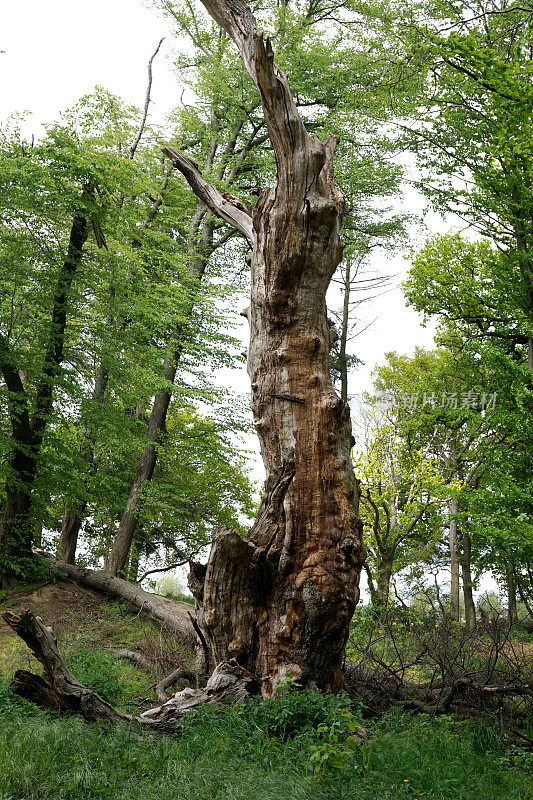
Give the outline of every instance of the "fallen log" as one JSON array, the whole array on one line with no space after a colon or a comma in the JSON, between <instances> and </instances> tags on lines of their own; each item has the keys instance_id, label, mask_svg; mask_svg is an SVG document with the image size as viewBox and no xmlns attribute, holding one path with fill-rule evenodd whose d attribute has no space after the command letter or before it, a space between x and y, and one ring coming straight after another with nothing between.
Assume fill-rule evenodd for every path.
<instances>
[{"instance_id":1,"label":"fallen log","mask_svg":"<svg viewBox=\"0 0 533 800\"><path fill-rule=\"evenodd\" d=\"M44 672L43 678L25 670L17 670L11 684L12 691L44 708L80 715L90 722L98 720L134 722L157 733L174 734L182 728L183 716L192 709L204 704L226 705L243 699L258 690L258 681L236 663L223 662L217 666L204 689L186 688L161 705L136 717L118 711L97 694L80 683L70 671L61 658L52 628L45 625L41 619L28 610L20 614L4 611L2 616L6 622L26 643L37 660L42 664Z\"/></svg>"},{"instance_id":2,"label":"fallen log","mask_svg":"<svg viewBox=\"0 0 533 800\"><path fill-rule=\"evenodd\" d=\"M115 656L121 659L129 660L141 669L152 674L155 678L156 669L155 665L139 652L125 648L119 648L112 651Z\"/></svg>"},{"instance_id":3,"label":"fallen log","mask_svg":"<svg viewBox=\"0 0 533 800\"><path fill-rule=\"evenodd\" d=\"M47 563L55 570L65 574L76 583L86 587L124 600L145 613L168 630L174 632L185 642L197 646L197 636L190 618L192 607L187 603L162 597L158 595L147 592L123 579L100 572L80 567L51 559L47 559Z\"/></svg>"}]
</instances>

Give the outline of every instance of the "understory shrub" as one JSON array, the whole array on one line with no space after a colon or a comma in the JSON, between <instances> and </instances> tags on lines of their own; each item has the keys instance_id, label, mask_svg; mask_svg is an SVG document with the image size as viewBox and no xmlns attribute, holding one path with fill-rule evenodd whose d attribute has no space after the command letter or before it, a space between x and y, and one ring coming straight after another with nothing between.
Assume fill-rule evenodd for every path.
<instances>
[{"instance_id":1,"label":"understory shrub","mask_svg":"<svg viewBox=\"0 0 533 800\"><path fill-rule=\"evenodd\" d=\"M251 698L244 703L241 711L243 718L269 736L277 736L283 741L296 734L323 726L329 727L342 719L343 712L347 711L355 718L354 713L360 718L361 704L352 700L344 693L334 695L311 690L298 690L298 686L287 680L278 690L277 695L271 699Z\"/></svg>"}]
</instances>

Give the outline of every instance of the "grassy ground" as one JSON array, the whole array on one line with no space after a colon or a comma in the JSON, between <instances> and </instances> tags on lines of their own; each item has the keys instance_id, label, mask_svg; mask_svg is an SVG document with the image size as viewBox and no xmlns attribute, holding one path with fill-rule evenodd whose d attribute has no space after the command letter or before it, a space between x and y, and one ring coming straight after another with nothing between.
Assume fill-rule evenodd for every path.
<instances>
[{"instance_id":1,"label":"grassy ground","mask_svg":"<svg viewBox=\"0 0 533 800\"><path fill-rule=\"evenodd\" d=\"M250 701L242 706L225 709L204 708L190 716L179 737L152 736L131 725L90 725L77 718L60 717L37 709L10 693L7 680L14 666L28 667L28 654L4 628L0 633L0 736L0 800L305 800L533 800L531 756L518 749L510 749L499 737L494 719L488 717L472 721L459 721L447 715L434 721L421 715L412 717L395 709L377 721L363 722L370 736L358 738L361 709L345 698L290 691L273 701ZM30 592L16 598L18 606L32 606L57 627L60 644L76 676L122 707L142 706L150 691L147 675L113 656L111 648L127 644L151 655L157 648L171 659L177 642L162 643L159 628L123 606L71 586L53 585L43 593Z\"/></svg>"},{"instance_id":2,"label":"grassy ground","mask_svg":"<svg viewBox=\"0 0 533 800\"><path fill-rule=\"evenodd\" d=\"M205 710L194 715L179 738L153 737L122 725L107 727L87 724L77 718L59 719L34 709L5 692L0 699L0 800L194 800L334 800L527 800L532 799L531 778L520 761L511 765L494 740L489 749L480 747L473 726L444 719L434 722L424 718L390 713L372 726L372 740L353 750L336 744L337 758L330 758L316 768L327 749L328 737L309 730L284 739L272 733L249 709Z\"/></svg>"}]
</instances>

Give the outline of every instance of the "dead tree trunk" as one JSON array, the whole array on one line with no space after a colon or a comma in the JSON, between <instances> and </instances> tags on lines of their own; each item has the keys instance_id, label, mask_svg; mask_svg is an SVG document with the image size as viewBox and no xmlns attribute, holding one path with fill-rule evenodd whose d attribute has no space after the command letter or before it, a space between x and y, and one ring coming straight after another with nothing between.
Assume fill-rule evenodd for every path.
<instances>
[{"instance_id":1,"label":"dead tree trunk","mask_svg":"<svg viewBox=\"0 0 533 800\"><path fill-rule=\"evenodd\" d=\"M258 34L254 17L242 0L202 0L208 11L234 40L249 74L258 88L277 165L277 186L262 193L252 215L236 199L205 182L194 163L170 147L164 150L208 208L245 234L251 245L252 295L248 315L251 336L248 359L254 417L267 474L264 495L257 519L246 539L228 531L219 531L213 544L202 587L195 592L201 609L200 622L215 663L232 659L261 678L263 694L271 694L278 680L290 675L303 684L336 691L342 684L341 667L350 622L357 600L359 574L363 557L360 522L356 510L356 487L350 455L352 440L349 408L334 392L329 373L330 330L327 320L325 294L342 254L339 232L345 216L344 198L334 185L333 156L338 139L332 135L322 141L307 133L289 90L287 79L275 64L270 42Z\"/></svg>"}]
</instances>

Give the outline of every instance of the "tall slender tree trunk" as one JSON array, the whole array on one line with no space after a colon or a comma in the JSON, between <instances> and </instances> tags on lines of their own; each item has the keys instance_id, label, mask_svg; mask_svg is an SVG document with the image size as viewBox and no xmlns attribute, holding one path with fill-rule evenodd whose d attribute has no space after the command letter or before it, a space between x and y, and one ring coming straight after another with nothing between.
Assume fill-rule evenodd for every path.
<instances>
[{"instance_id":1,"label":"tall slender tree trunk","mask_svg":"<svg viewBox=\"0 0 533 800\"><path fill-rule=\"evenodd\" d=\"M451 619L458 621L459 617L460 569L458 531L458 502L456 498L452 498L449 507L449 540L451 581L449 610Z\"/></svg>"},{"instance_id":2,"label":"tall slender tree trunk","mask_svg":"<svg viewBox=\"0 0 533 800\"><path fill-rule=\"evenodd\" d=\"M0 367L3 378L10 393L10 412L13 448L9 463L4 502L0 516L0 583L4 586L13 586L32 561L32 546L35 523L31 518L32 497L37 471L38 459L53 403L53 394L58 374L62 364L70 289L82 257L83 248L88 235L88 221L85 214L79 213L73 219L66 256L59 273L53 299L48 341L41 372L35 395L33 413L30 417L28 396L6 339L0 336Z\"/></svg>"},{"instance_id":3,"label":"tall slender tree trunk","mask_svg":"<svg viewBox=\"0 0 533 800\"><path fill-rule=\"evenodd\" d=\"M263 498L255 523L245 540L232 531L220 530L215 537L207 566L194 568L196 598L200 608L199 621L215 663L233 658L260 678L264 695L272 694L279 680L289 676L308 686L337 691L342 685L341 667L351 619L358 597L358 581L363 555L361 523L357 515L356 485L350 455L352 440L349 408L334 392L329 373L330 332L324 296L342 254L339 233L345 215L344 200L333 181L333 157L338 138L309 136L300 118L283 73L275 66L270 43L257 33L255 19L243 0L202 0L206 8L235 41L248 72L258 87L277 164L277 186L261 195L252 215L235 199L206 183L194 163L170 147L163 150L187 179L194 191L214 212L240 230L252 244L251 267L250 344L248 358L254 418L267 475Z\"/></svg>"},{"instance_id":4,"label":"tall slender tree trunk","mask_svg":"<svg viewBox=\"0 0 533 800\"><path fill-rule=\"evenodd\" d=\"M157 445L165 429L168 411L172 397L172 390L185 343L187 333L185 324L179 322L173 332L171 344L172 352L165 360L163 377L167 385L156 393L150 416L144 447L138 463L136 473L110 554L106 570L110 575L123 575L135 533L138 524L139 508L146 485L151 481L157 461ZM195 235L196 220L192 221L188 251L192 259L189 269L190 295L189 306L184 315L185 320L191 319L197 298L201 282L213 245L214 222L206 221L201 227L201 242L197 243ZM199 202L196 214L200 221L205 213L205 205Z\"/></svg>"},{"instance_id":5,"label":"tall slender tree trunk","mask_svg":"<svg viewBox=\"0 0 533 800\"><path fill-rule=\"evenodd\" d=\"M474 629L476 625L476 614L475 605L473 597L473 582L471 568L471 541L468 533L466 519L463 519L462 526L462 549L460 558L461 562L465 616L465 625L468 630Z\"/></svg>"},{"instance_id":6,"label":"tall slender tree trunk","mask_svg":"<svg viewBox=\"0 0 533 800\"><path fill-rule=\"evenodd\" d=\"M513 561L509 558L506 564L506 577L507 595L508 617L510 624L516 624L518 616L517 611L517 595L516 584Z\"/></svg>"}]
</instances>

